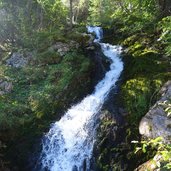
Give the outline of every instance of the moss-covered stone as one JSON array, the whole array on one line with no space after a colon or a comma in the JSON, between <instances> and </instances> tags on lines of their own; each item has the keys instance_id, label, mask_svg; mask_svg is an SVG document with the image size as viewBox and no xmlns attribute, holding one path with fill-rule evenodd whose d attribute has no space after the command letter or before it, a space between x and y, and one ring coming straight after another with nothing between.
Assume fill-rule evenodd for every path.
<instances>
[{"instance_id":1,"label":"moss-covered stone","mask_svg":"<svg viewBox=\"0 0 171 171\"><path fill-rule=\"evenodd\" d=\"M140 153L135 154L134 152L136 145L131 143L132 140L139 140L140 138L138 129L141 118L145 115L148 110L154 103L158 97L158 93L161 87L165 82L171 78L170 67L170 63L168 59L164 57L163 45L162 45L157 41L157 37L152 30L147 30L143 32L134 33L133 35L124 33L124 37L121 37L119 40L124 47L123 58L125 64L125 68L123 74L123 82L121 86L120 99L120 105L127 111L127 115L125 115L125 126L122 135L125 136L120 144L116 144L116 148L112 153L110 147L102 147L98 155L97 160L98 165L101 170L107 170L111 169L116 170L131 170L135 169L138 165L146 161L150 158L154 156L155 152L149 149L150 153L146 154ZM102 129L100 133L105 137L97 137L100 139L99 141L108 139L105 133L105 129ZM113 122L110 119L107 123ZM114 156L118 153L118 158ZM108 162L106 163L106 158L108 158ZM114 144L115 144L115 141L110 142ZM112 129L112 125L111 127L108 129ZM125 165L125 167L122 166Z\"/></svg>"}]
</instances>

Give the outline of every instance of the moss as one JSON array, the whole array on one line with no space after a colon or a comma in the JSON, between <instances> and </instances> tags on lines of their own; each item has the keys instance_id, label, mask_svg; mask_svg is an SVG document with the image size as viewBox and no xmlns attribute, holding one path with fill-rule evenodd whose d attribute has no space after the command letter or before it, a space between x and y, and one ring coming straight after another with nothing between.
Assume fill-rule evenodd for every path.
<instances>
[{"instance_id":1,"label":"moss","mask_svg":"<svg viewBox=\"0 0 171 171\"><path fill-rule=\"evenodd\" d=\"M128 80L122 88L122 92L124 95L124 100L125 104L127 107L128 112L132 114L131 115L129 119L134 120L134 124L137 124L136 121L141 118L144 113L147 112L147 111L151 94L150 89L150 84L149 80L148 80L144 78L138 78L136 79L132 79ZM147 100L148 98L149 100Z\"/></svg>"},{"instance_id":2,"label":"moss","mask_svg":"<svg viewBox=\"0 0 171 171\"><path fill-rule=\"evenodd\" d=\"M169 72L170 62L165 58L163 58L161 47L156 40L155 36L151 35L147 38L146 33L142 37L137 35L129 37L124 41L124 45L128 47L126 52L128 52L124 58L125 62L126 62L125 67L125 75L123 84L121 88L122 99L125 107L127 111L128 109L129 114L126 118L127 122L128 122L127 129L129 132L127 135L126 140L127 144L130 148L129 153L131 157L127 157L129 165L128 164L128 169L134 169L142 162L146 161L155 154L150 149L148 154L140 154L139 156L135 155L133 151L135 148L131 143L132 140L139 140L140 137L138 129L141 118L146 114L149 109L156 101L158 97L158 93L161 87L167 80L171 79L171 73ZM140 162L135 158L141 158ZM134 164L134 168L130 166Z\"/></svg>"},{"instance_id":3,"label":"moss","mask_svg":"<svg viewBox=\"0 0 171 171\"><path fill-rule=\"evenodd\" d=\"M163 59L161 54L160 54L156 48L155 43L152 46L151 42L153 42L153 36L149 37L151 38L146 39L146 35L144 33L144 37L131 36L131 37L124 41L125 45L129 46L127 52L129 55L125 57L126 66L125 69L126 76L125 77L125 81L122 87L122 91L125 105L131 114L131 115L135 113L140 114L139 120L141 116L145 114L151 104L151 97L153 97L154 93L157 92L164 82L170 78L170 73L168 73L169 63L169 61ZM130 70L128 69L133 68Z\"/></svg>"},{"instance_id":4,"label":"moss","mask_svg":"<svg viewBox=\"0 0 171 171\"><path fill-rule=\"evenodd\" d=\"M119 29L114 26L111 27L115 28L115 33L120 32L120 36L119 41L123 45L124 49L123 58L125 65L123 76L123 82L121 86L120 99L121 105L128 113L125 118L126 120L125 133L123 133L123 137L125 134L124 143L115 146L117 150L112 151L107 148L109 147L101 147L101 151L99 156L102 155L103 159L108 158L108 162L99 159L100 169L108 165L111 170L112 166L115 170L124 170L121 166L123 166L123 162L127 164L125 170L133 170L140 164L148 160L149 158L154 156L156 152L149 149L149 154L138 153L140 154L135 154L134 151L136 146L130 142L133 140L139 140L140 138L138 127L141 119L147 112L151 106L155 103L158 98L158 93L163 84L168 80L171 79L170 64L169 59L165 57L165 45L157 41L159 32L155 32L154 28L143 29L140 31L135 31L133 28L133 34L126 30L130 30L131 27L127 28L129 23L125 26L120 24ZM111 119L105 124L110 126ZM105 130L101 130L100 134L104 134ZM108 136L104 135L105 136L98 139L103 139ZM102 152L106 149L108 152L106 153ZM118 153L118 158L114 155ZM122 26L123 30L120 29Z\"/></svg>"},{"instance_id":5,"label":"moss","mask_svg":"<svg viewBox=\"0 0 171 171\"><path fill-rule=\"evenodd\" d=\"M83 55L81 56L76 53L72 53L65 56L61 63L54 65L50 65L39 67L29 66L26 68L17 69L13 68L8 68L6 71L7 76L15 79L13 80L14 88L12 94L6 96L4 101L9 100L14 104L15 101L16 105L16 109L19 108L19 105L25 104L25 106L33 112L37 118L41 118L44 115L53 115L58 107L58 104L62 107L61 101L65 100L59 98L64 98L66 99L64 93L63 95L63 90L67 91L67 90L71 89L71 83L78 85L77 81L82 81L76 78L82 77L81 72L85 76L86 72L88 72L90 65L89 59L84 57ZM10 108L8 105L8 108L12 109L12 105ZM17 110L16 113L20 113ZM60 99L59 104L58 99ZM24 112L26 110L23 110L23 114ZM73 93L72 92L71 97Z\"/></svg>"},{"instance_id":6,"label":"moss","mask_svg":"<svg viewBox=\"0 0 171 171\"><path fill-rule=\"evenodd\" d=\"M146 42L144 37L140 37L138 38L134 35L126 40L124 43L128 45L129 45L127 53L131 55L126 56L125 59L126 64L125 69L126 76L125 77L125 81L123 85L122 86L122 93L124 101L125 106L128 110L130 114L130 115L129 119L133 121L134 125L138 125L138 123L142 116L144 115L155 100L156 95L163 83L168 80L171 76L169 72L168 73L168 69L170 65L168 60L163 59L161 54L159 54L158 50L155 49L154 46L150 46L153 41L153 37L150 38L152 39L147 39ZM136 39L136 41L131 41L132 39ZM131 70L129 69L132 68Z\"/></svg>"},{"instance_id":7,"label":"moss","mask_svg":"<svg viewBox=\"0 0 171 171\"><path fill-rule=\"evenodd\" d=\"M62 59L60 55L56 52L52 50L48 49L38 54L34 59L34 63L38 63L39 65L54 64L60 63L60 62Z\"/></svg>"},{"instance_id":8,"label":"moss","mask_svg":"<svg viewBox=\"0 0 171 171\"><path fill-rule=\"evenodd\" d=\"M9 67L3 64L0 67L0 77L13 83L13 88L11 92L0 97L0 127L1 139L6 142L7 146L5 156L16 164L17 163L19 167L24 168L30 151L31 151L37 138L43 134L41 133L48 129L52 121L60 119L64 111L72 105L80 100L92 90L91 74L94 66L91 60L85 55L81 49L76 50L72 49L72 51L68 52L65 56L61 57L56 53L47 49L39 49L28 66L21 68L17 68Z\"/></svg>"}]
</instances>

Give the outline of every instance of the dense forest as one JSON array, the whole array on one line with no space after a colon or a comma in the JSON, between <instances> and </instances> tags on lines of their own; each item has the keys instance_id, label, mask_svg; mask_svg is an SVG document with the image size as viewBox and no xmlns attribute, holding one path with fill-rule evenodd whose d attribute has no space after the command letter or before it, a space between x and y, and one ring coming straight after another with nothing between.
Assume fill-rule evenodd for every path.
<instances>
[{"instance_id":1,"label":"dense forest","mask_svg":"<svg viewBox=\"0 0 171 171\"><path fill-rule=\"evenodd\" d=\"M39 153L40 149L40 139L54 121L59 120L67 109L81 100L93 91L95 85L104 74L99 68L99 62L93 56L97 55L102 56L101 62L108 71L108 61L102 53L96 54L100 47L92 41L96 36L87 32L86 26L98 26L103 28L104 35L103 42L110 42L110 44L119 44L123 47L121 57L124 62L124 68L119 85L119 91L117 97L117 103L123 122L120 126L122 137L117 142L113 137L116 135L111 135L111 131L116 125L111 113L107 112L99 125L97 129L97 146L94 159L97 171L125 171L139 170L143 171L148 170L171 170L171 81L171 37L171 0L0 0L0 171L29 171L33 167L28 163L36 164L36 158L34 153ZM145 132L141 125L144 120L142 118L146 121L150 118L155 121ZM153 125L158 124L158 127Z\"/></svg>"}]
</instances>

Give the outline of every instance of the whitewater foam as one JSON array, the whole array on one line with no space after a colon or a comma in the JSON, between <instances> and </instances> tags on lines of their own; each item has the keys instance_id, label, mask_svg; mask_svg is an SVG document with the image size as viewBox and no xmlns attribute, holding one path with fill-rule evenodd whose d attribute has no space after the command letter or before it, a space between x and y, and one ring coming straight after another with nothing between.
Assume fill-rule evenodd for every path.
<instances>
[{"instance_id":1,"label":"whitewater foam","mask_svg":"<svg viewBox=\"0 0 171 171\"><path fill-rule=\"evenodd\" d=\"M96 120L103 104L109 93L111 88L115 86L115 84L119 77L123 69L123 63L119 56L121 52L121 48L118 46L113 46L109 44L103 43L99 43L105 56L107 56L111 61L110 70L106 73L104 78L96 85L95 90L92 94L84 98L81 102L76 105L71 107L60 120L54 123L47 134L43 138L42 142L41 165L41 170L58 171L84 171L88 171L90 167L90 160L92 156L93 146L95 141L96 125ZM103 31L100 27L87 27L89 33L95 32L97 38L94 42L98 42L101 40Z\"/></svg>"}]
</instances>

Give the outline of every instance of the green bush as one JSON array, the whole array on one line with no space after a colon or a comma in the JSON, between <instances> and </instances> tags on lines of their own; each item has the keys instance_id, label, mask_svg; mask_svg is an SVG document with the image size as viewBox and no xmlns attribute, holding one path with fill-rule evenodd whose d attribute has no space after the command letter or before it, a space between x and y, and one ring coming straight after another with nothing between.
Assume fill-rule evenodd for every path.
<instances>
[{"instance_id":1,"label":"green bush","mask_svg":"<svg viewBox=\"0 0 171 171\"><path fill-rule=\"evenodd\" d=\"M46 50L38 54L35 58L34 63L38 63L40 65L55 64L60 63L60 62L62 59L60 55L56 52L52 50L48 49L49 50Z\"/></svg>"},{"instance_id":2,"label":"green bush","mask_svg":"<svg viewBox=\"0 0 171 171\"><path fill-rule=\"evenodd\" d=\"M163 30L162 31L159 39L158 40L160 43L161 41L163 45L164 43L165 49L165 54L170 57L171 51L171 34L170 36L171 28L171 17L169 16L164 18L163 17L162 21L160 21L158 25L159 29Z\"/></svg>"},{"instance_id":3,"label":"green bush","mask_svg":"<svg viewBox=\"0 0 171 171\"><path fill-rule=\"evenodd\" d=\"M155 151L156 151L156 155L159 156L158 159L154 157L155 158L150 159L150 163L152 164L146 165L147 168L146 169L148 170L150 165L153 165L154 168L157 169L166 171L171 169L171 146L170 144L166 144L164 143L162 138L161 137L157 137L159 138L148 140L149 141L132 142L136 144L135 149L135 154L139 153L140 151L146 154L146 155L150 155L150 153L152 150ZM150 148L151 150L149 150Z\"/></svg>"},{"instance_id":4,"label":"green bush","mask_svg":"<svg viewBox=\"0 0 171 171\"><path fill-rule=\"evenodd\" d=\"M144 78L138 78L136 79L132 79L127 81L125 85L123 87L124 101L128 111L129 112L131 116L130 115L132 122L133 120L135 125L136 125L138 120L140 120L143 115L147 112L150 102L151 93L150 86L150 81Z\"/></svg>"}]
</instances>

